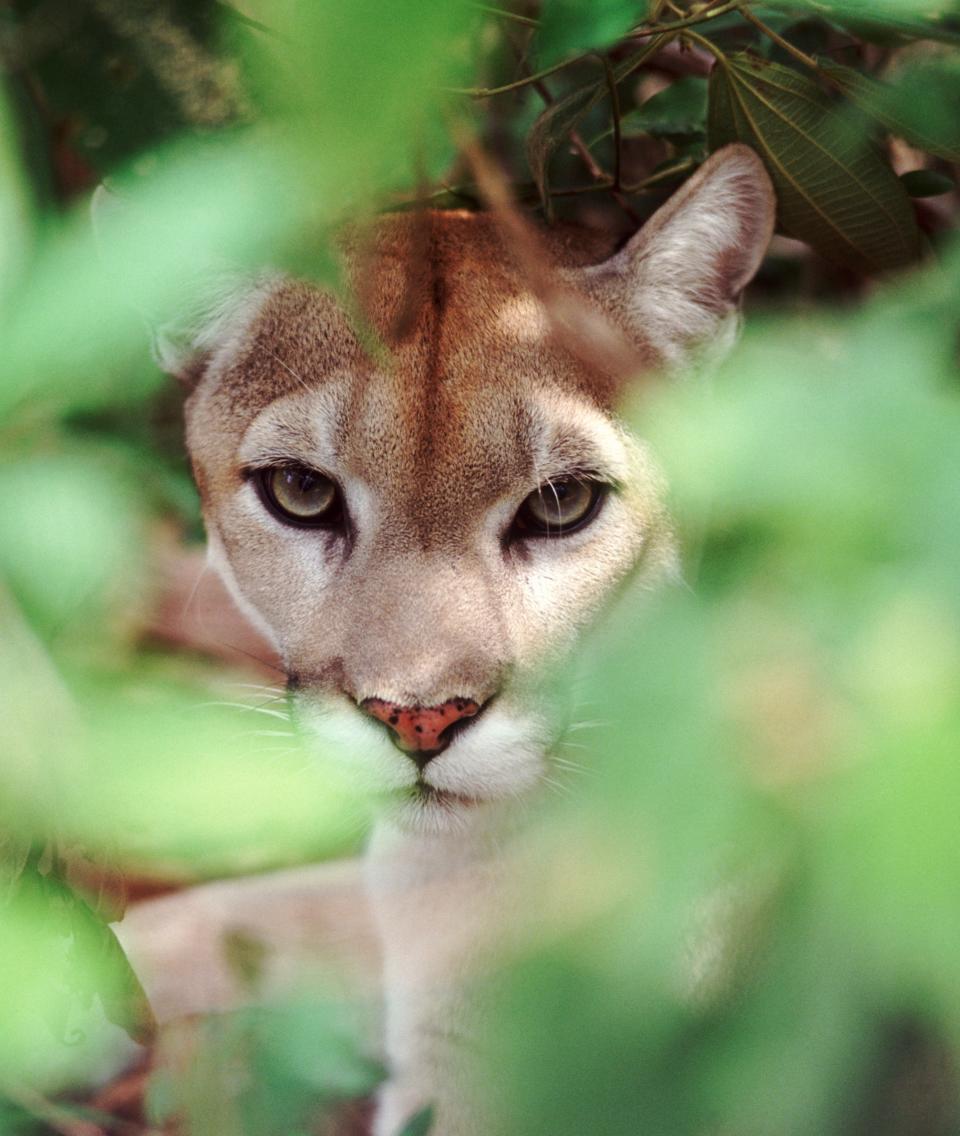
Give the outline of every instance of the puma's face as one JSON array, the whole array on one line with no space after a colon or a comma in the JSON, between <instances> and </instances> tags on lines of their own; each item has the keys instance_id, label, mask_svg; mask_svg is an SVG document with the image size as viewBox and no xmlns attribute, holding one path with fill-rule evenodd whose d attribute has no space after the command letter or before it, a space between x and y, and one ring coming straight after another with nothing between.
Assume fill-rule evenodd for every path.
<instances>
[{"instance_id":1,"label":"puma's face","mask_svg":"<svg viewBox=\"0 0 960 1136\"><path fill-rule=\"evenodd\" d=\"M564 654L611 593L631 575L650 584L672 571L675 553L658 477L642 445L620 426L596 377L556 344L546 310L524 285L486 217L441 213L423 221L383 218L372 245L347 258L366 317L389 351L367 350L332 296L306 284L268 277L218 301L216 312L190 332L189 365L201 376L188 402L188 441L204 506L214 560L243 604L275 641L295 689L299 715L323 752L348 764L357 779L392 802L404 823L430 829L457 822L464 811L524 793L550 777L552 755L568 717L540 688L544 664ZM587 242L556 238L557 273L626 333L649 363L675 362L685 349L719 332L762 255L772 227L772 193L753 153L736 146L714 157L623 251L592 268ZM171 369L185 371L185 357L169 357Z\"/></svg>"}]
</instances>

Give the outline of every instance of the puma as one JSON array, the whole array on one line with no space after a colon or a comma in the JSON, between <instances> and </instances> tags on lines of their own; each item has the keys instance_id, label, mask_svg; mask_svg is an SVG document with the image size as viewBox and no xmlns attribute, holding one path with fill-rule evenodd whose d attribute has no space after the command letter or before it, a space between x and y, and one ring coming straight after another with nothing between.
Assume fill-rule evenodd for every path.
<instances>
[{"instance_id":1,"label":"puma","mask_svg":"<svg viewBox=\"0 0 960 1136\"><path fill-rule=\"evenodd\" d=\"M541 679L547 665L564 656L616 589L653 587L677 573L677 550L658 473L644 446L616 418L617 386L565 347L549 309L528 285L488 214L438 213L381 216L368 239L344 241L345 269L368 325L388 350L373 352L335 297L311 284L267 272L253 279L226 278L183 320L157 331L161 365L188 384L187 438L209 536L210 557L248 617L274 642L295 693L296 717L326 758L344 763L381 804L366 860L366 881L383 953L388 1078L373 1123L376 1136L394 1136L423 1105L434 1105L436 1136L471 1136L491 1129L470 1098L456 1036L466 1020L461 981L510 915L508 835L520 824L514 806L548 781L568 714ZM762 260L774 225L775 197L760 159L746 146L730 146L714 154L622 249L612 254L598 235L568 229L543 235L557 278L628 339L648 372L684 369L708 346L725 349L735 334L739 296ZM420 299L407 313L412 280Z\"/></svg>"}]
</instances>

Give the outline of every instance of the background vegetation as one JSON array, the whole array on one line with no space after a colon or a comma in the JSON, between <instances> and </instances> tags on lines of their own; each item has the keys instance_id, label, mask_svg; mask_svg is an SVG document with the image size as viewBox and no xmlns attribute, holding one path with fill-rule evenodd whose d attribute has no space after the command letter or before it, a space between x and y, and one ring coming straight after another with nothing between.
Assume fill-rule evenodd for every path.
<instances>
[{"instance_id":1,"label":"background vegetation","mask_svg":"<svg viewBox=\"0 0 960 1136\"><path fill-rule=\"evenodd\" d=\"M957 1049L960 1045L960 684L960 420L956 376L960 249L953 237L960 142L960 8L928 1L799 0L794 3L545 0L504 10L486 4L174 0L10 0L0 5L0 343L0 692L0 903L0 1133L177 1131L295 1136L332 1100L367 1093L379 1075L352 1038L348 1007L299 1004L212 1026L193 1081L154 1077L144 1113L120 1118L51 1093L80 1074L108 1033L77 1024L93 1002L142 1038L150 1016L105 920L122 906L122 867L140 879L193 879L328 856L357 847L366 807L299 751L298 738L248 707L284 712L238 668L172 649L157 633L164 550L201 535L179 434L176 396L149 361L141 319L172 312L184 279L219 258L288 268L337 285L325 237L342 218L382 208L481 207L489 190L464 152L492 155L524 211L632 231L713 147L740 138L760 152L778 189L780 234L750 298L750 333L707 397L685 386L648 390L630 413L666 465L688 548L689 587L599 633L576 689L595 726L570 793L543 822L544 888L567 912L562 931L520 953L490 996L502 999L485 1085L513 1133L948 1134L959 1130ZM86 199L105 176L137 200L136 217L111 233L105 266L93 247ZM703 921L717 957L683 961L693 926Z\"/></svg>"}]
</instances>

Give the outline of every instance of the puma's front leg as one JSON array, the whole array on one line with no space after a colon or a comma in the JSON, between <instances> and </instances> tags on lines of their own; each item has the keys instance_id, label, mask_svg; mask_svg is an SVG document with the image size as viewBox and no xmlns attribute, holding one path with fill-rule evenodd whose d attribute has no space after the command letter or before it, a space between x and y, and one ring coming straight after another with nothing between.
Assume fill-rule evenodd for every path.
<instances>
[{"instance_id":1,"label":"puma's front leg","mask_svg":"<svg viewBox=\"0 0 960 1136\"><path fill-rule=\"evenodd\" d=\"M396 1136L411 1117L429 1105L435 1110L431 1136L490 1136L490 1119L482 1114L472 1091L480 1008L471 997L474 982L495 950L503 928L504 882L507 856L493 856L491 835L483 830L439 835L409 835L382 825L375 832L367 862L372 907L382 936L386 1023L385 1046L390 1076L380 1094L373 1136Z\"/></svg>"}]
</instances>

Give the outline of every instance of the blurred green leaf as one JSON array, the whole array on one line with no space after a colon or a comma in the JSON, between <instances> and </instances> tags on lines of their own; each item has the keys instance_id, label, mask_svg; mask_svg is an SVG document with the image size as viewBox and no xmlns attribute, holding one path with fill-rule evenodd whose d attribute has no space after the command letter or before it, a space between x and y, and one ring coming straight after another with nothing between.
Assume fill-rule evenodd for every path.
<instances>
[{"instance_id":1,"label":"blurred green leaf","mask_svg":"<svg viewBox=\"0 0 960 1136\"><path fill-rule=\"evenodd\" d=\"M428 1136L433 1126L434 1114L433 1108L428 1106L418 1112L405 1123L397 1136Z\"/></svg>"},{"instance_id":2,"label":"blurred green leaf","mask_svg":"<svg viewBox=\"0 0 960 1136\"><path fill-rule=\"evenodd\" d=\"M144 549L139 512L129 483L92 454L53 446L48 453L0 465L0 490L7 503L0 519L0 572L36 627L45 635L62 634L71 624L89 627L104 621L109 603L116 605L142 582Z\"/></svg>"},{"instance_id":3,"label":"blurred green leaf","mask_svg":"<svg viewBox=\"0 0 960 1136\"><path fill-rule=\"evenodd\" d=\"M29 249L35 220L28 190L24 182L15 145L16 132L9 106L0 89L0 310L6 301L19 276Z\"/></svg>"},{"instance_id":4,"label":"blurred green leaf","mask_svg":"<svg viewBox=\"0 0 960 1136\"><path fill-rule=\"evenodd\" d=\"M38 94L48 128L58 136L61 164L70 155L72 191L94 181L184 129L206 132L241 118L247 110L241 75L233 62L216 54L219 8L212 0L140 0L134 5L111 0L97 5L61 0L19 0L15 41L23 47L10 55L14 74L26 71Z\"/></svg>"},{"instance_id":5,"label":"blurred green leaf","mask_svg":"<svg viewBox=\"0 0 960 1136\"><path fill-rule=\"evenodd\" d=\"M588 6L576 0L544 0L540 14L540 23L536 43L540 67L548 67L569 55L586 50L599 50L621 38L633 27L642 23L646 15L645 5L638 0L596 0Z\"/></svg>"},{"instance_id":6,"label":"blurred green leaf","mask_svg":"<svg viewBox=\"0 0 960 1136\"><path fill-rule=\"evenodd\" d=\"M299 990L297 1000L265 1008L244 1009L200 1022L195 1039L195 1061L177 1077L166 1075L150 1087L150 1115L162 1122L176 1116L189 1133L230 1136L241 1130L247 1136L289 1136L290 1131L313 1125L337 1102L369 1094L383 1078L383 1069L364 1055L363 1032L368 1027L361 1009L307 988ZM237 1077L237 1069L255 1068L257 1078Z\"/></svg>"},{"instance_id":7,"label":"blurred green leaf","mask_svg":"<svg viewBox=\"0 0 960 1136\"><path fill-rule=\"evenodd\" d=\"M335 855L353 849L364 829L370 804L332 754L325 756L308 749L292 724L224 699L204 703L197 689L141 670L130 675L86 676L81 687L85 749L83 775L68 782L73 834L90 850L112 848L130 862L180 872L187 868L200 875L233 874Z\"/></svg>"},{"instance_id":8,"label":"blurred green leaf","mask_svg":"<svg viewBox=\"0 0 960 1136\"><path fill-rule=\"evenodd\" d=\"M837 23L852 34L869 42L889 47L899 45L918 39L927 39L955 45L960 44L960 23L955 5L949 2L928 4L919 0L794 0L779 6L793 12L803 9Z\"/></svg>"},{"instance_id":9,"label":"blurred green leaf","mask_svg":"<svg viewBox=\"0 0 960 1136\"><path fill-rule=\"evenodd\" d=\"M919 233L907 192L862 128L833 104L813 81L791 69L743 53L718 59L710 78L709 138L711 150L736 140L752 146L764 160L777 192L779 225L790 235L808 242L828 261L866 273L902 268L919 256Z\"/></svg>"},{"instance_id":10,"label":"blurred green leaf","mask_svg":"<svg viewBox=\"0 0 960 1136\"><path fill-rule=\"evenodd\" d=\"M105 950L101 930L110 935L93 916L83 912L78 900L59 886L34 860L21 878L19 889L3 910L3 934L0 938L0 1008L5 1026L0 1040L0 1081L38 1086L62 1087L80 1081L117 1046L117 1040L98 1008L98 1000L116 998L130 979L129 967L117 951Z\"/></svg>"}]
</instances>

